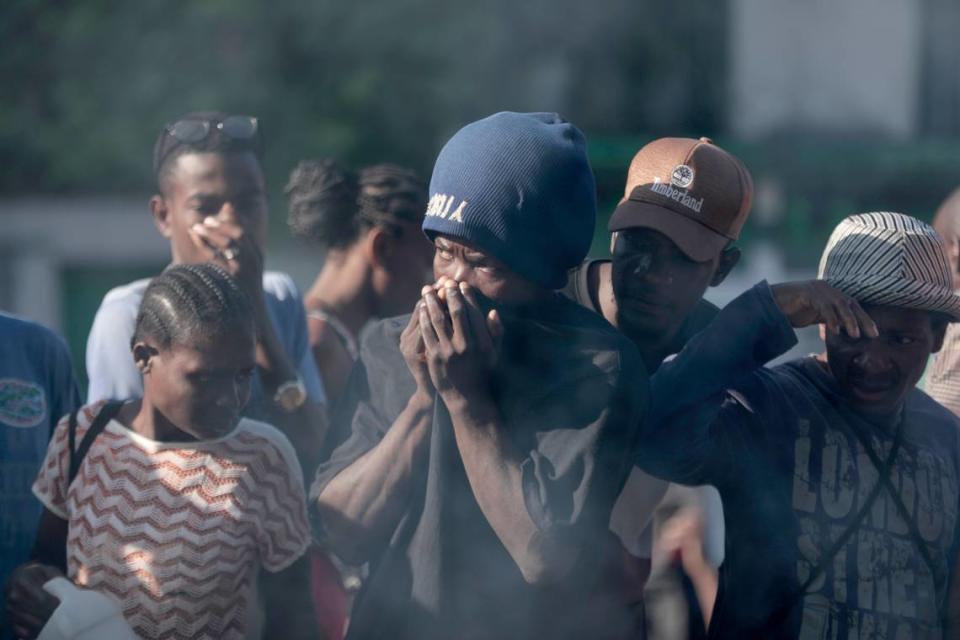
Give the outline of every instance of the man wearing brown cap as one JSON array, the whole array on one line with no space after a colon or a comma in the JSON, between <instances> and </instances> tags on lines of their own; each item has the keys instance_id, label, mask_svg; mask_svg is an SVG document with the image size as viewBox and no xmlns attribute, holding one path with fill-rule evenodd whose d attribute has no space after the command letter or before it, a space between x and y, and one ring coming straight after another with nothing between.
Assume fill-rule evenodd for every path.
<instances>
[{"instance_id":1,"label":"man wearing brown cap","mask_svg":"<svg viewBox=\"0 0 960 640\"><path fill-rule=\"evenodd\" d=\"M610 219L612 261L589 260L573 273L566 292L571 297L599 313L636 343L651 373L657 369L664 358L681 350L687 339L707 325L718 310L702 297L708 287L720 284L740 258L740 250L733 245L749 213L752 196L752 180L743 163L707 139L665 138L651 142L637 153L629 168L624 196Z\"/></svg>"},{"instance_id":2,"label":"man wearing brown cap","mask_svg":"<svg viewBox=\"0 0 960 640\"><path fill-rule=\"evenodd\" d=\"M637 345L649 371L653 374L667 356L680 352L687 341L712 321L719 309L702 298L707 288L721 284L742 254L733 244L749 214L752 197L752 179L742 162L707 139L662 138L645 145L635 156L628 170L625 192L610 221L612 260L587 260L572 274L566 291L567 295L602 315ZM669 484L635 468L615 507L610 526L626 550L624 562L630 576L627 598L637 602L650 569L651 526L654 511L666 492ZM722 512L716 492L709 488L687 489L673 487L677 501L704 505L707 535L716 541L711 559L717 565L722 551ZM705 564L696 575L708 575L714 571ZM704 602L705 615L709 615L709 602Z\"/></svg>"}]
</instances>

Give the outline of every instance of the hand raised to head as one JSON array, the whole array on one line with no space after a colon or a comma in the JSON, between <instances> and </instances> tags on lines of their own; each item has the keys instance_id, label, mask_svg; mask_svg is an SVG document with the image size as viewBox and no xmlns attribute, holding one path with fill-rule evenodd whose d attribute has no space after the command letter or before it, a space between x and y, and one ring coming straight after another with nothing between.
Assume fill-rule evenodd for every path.
<instances>
[{"instance_id":1,"label":"hand raised to head","mask_svg":"<svg viewBox=\"0 0 960 640\"><path fill-rule=\"evenodd\" d=\"M798 328L818 324L824 324L828 330L837 335L844 329L851 338L859 338L863 336L874 338L879 335L876 325L856 300L821 280L809 280L772 285L771 287L776 303L793 327Z\"/></svg>"}]
</instances>

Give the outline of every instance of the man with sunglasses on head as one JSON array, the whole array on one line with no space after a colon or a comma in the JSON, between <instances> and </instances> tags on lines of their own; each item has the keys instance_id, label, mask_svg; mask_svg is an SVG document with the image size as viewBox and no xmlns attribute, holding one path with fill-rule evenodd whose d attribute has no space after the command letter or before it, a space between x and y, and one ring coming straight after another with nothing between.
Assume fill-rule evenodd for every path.
<instances>
[{"instance_id":1,"label":"man with sunglasses on head","mask_svg":"<svg viewBox=\"0 0 960 640\"><path fill-rule=\"evenodd\" d=\"M572 273L565 293L584 306L598 312L636 344L650 373L656 372L666 358L681 351L688 340L710 323L719 310L703 298L706 289L721 284L740 258L740 251L734 244L748 216L752 198L752 180L745 166L736 158L707 139L665 138L648 143L636 154L629 167L624 196L610 219L612 260L587 260ZM638 603L650 567L653 514L669 485L635 467L612 515L611 528L624 546L628 597ZM678 501L704 505L708 539L722 538L722 508L713 488L690 489L671 487ZM709 576L713 569L706 565L686 568L691 575ZM718 564L723 540L711 545L713 564Z\"/></svg>"},{"instance_id":2,"label":"man with sunglasses on head","mask_svg":"<svg viewBox=\"0 0 960 640\"><path fill-rule=\"evenodd\" d=\"M302 302L294 283L287 274L264 271L268 215L267 194L262 166L263 138L255 117L212 112L193 112L165 126L154 145L153 164L158 190L149 203L156 228L170 241L172 264L214 262L226 268L241 284L253 304L258 334L257 367L245 416L274 424L288 436L298 453L305 474L312 475L326 427L323 388L311 353ZM97 313L88 339L86 362L90 383L88 403L106 398L123 399L143 395L142 377L129 351L138 307L150 279L142 279L108 291Z\"/></svg>"}]
</instances>

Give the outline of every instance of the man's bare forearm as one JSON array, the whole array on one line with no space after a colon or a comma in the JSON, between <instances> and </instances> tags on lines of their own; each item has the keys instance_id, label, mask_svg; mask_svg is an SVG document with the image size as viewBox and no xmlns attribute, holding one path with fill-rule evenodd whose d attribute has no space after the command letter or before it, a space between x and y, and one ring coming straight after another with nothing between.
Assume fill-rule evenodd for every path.
<instances>
[{"instance_id":1,"label":"man's bare forearm","mask_svg":"<svg viewBox=\"0 0 960 640\"><path fill-rule=\"evenodd\" d=\"M433 396L417 392L411 399L380 442L369 451L335 476L327 485L317 499L319 512L326 533L335 551L347 561L365 561L367 549L376 541L391 532L401 516L411 491L411 479L416 469L425 463L434 408Z\"/></svg>"},{"instance_id":2,"label":"man's bare forearm","mask_svg":"<svg viewBox=\"0 0 960 640\"><path fill-rule=\"evenodd\" d=\"M576 563L576 550L545 549L537 537L538 529L530 517L524 501L520 465L521 457L505 434L499 410L488 397L468 399L449 393L445 398L445 403L449 409L457 443L473 493L483 513L521 571L526 581L532 584L549 583L563 576Z\"/></svg>"}]
</instances>

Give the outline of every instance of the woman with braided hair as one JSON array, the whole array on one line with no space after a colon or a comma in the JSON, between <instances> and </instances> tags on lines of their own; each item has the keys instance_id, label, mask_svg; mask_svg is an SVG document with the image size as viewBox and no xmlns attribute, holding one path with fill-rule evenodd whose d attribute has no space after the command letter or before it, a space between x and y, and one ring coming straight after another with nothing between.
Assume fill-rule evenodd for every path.
<instances>
[{"instance_id":1,"label":"woman with braided hair","mask_svg":"<svg viewBox=\"0 0 960 640\"><path fill-rule=\"evenodd\" d=\"M222 268L210 263L173 265L152 281L144 292L131 343L132 357L143 376L143 399L93 403L64 418L57 427L32 491L45 506L31 563L21 566L11 579L6 602L18 637L33 638L53 615L61 629L64 624L57 599L43 588L50 580L64 576L79 587L111 597L138 638L171 637L247 638L262 637L306 638L317 636L309 590L309 565L305 554L310 542L301 469L290 441L273 426L242 417L256 364L256 332L251 303L234 278ZM257 593L263 596L264 608L260 615Z\"/></svg>"},{"instance_id":2,"label":"woman with braided hair","mask_svg":"<svg viewBox=\"0 0 960 640\"><path fill-rule=\"evenodd\" d=\"M335 407L342 394L358 354L357 344L360 331L370 320L406 313L419 297L421 286L432 279L432 246L419 228L426 208L426 186L413 171L391 164L377 164L352 172L331 159L302 161L291 173L286 190L289 200L289 226L293 236L324 251L323 267L304 298L311 346L331 408ZM342 637L348 623L351 593L360 588L361 568L343 565L321 549L312 554L312 585L319 624L332 639ZM330 433L326 447L329 451L344 435Z\"/></svg>"},{"instance_id":3,"label":"woman with braided hair","mask_svg":"<svg viewBox=\"0 0 960 640\"><path fill-rule=\"evenodd\" d=\"M368 320L406 313L419 297L421 286L432 280L431 263L433 250L420 229L426 205L426 186L413 171L391 164L377 164L352 172L330 159L301 162L292 172L286 189L289 199L289 225L294 236L317 246L325 252L323 267L305 297L311 346L332 407L343 390L357 352L357 337Z\"/></svg>"}]
</instances>

